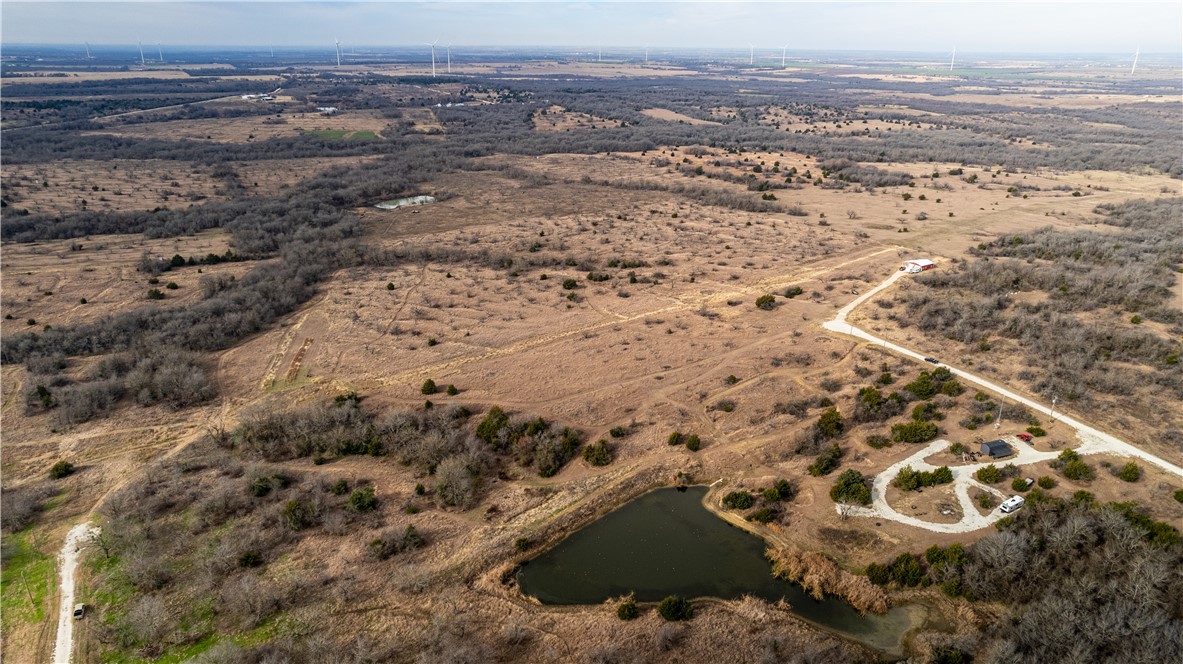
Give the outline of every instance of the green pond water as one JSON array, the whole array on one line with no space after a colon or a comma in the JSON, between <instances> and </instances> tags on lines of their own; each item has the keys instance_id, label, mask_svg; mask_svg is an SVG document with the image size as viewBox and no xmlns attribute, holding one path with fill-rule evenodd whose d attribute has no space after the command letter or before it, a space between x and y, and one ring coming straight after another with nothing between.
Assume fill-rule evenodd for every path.
<instances>
[{"instance_id":1,"label":"green pond water","mask_svg":"<svg viewBox=\"0 0 1183 664\"><path fill-rule=\"evenodd\" d=\"M899 652L902 635L924 620L925 608L918 606L895 607L883 616L861 616L845 602L832 597L817 602L797 585L772 577L770 562L763 555L768 545L758 537L728 524L708 511L702 504L707 488L699 486L680 491L673 488L650 491L573 534L553 548L522 565L516 576L521 590L545 604L595 604L634 592L637 601L654 602L670 595L732 599L750 595L774 602L784 598L798 617L888 652Z\"/></svg>"}]
</instances>

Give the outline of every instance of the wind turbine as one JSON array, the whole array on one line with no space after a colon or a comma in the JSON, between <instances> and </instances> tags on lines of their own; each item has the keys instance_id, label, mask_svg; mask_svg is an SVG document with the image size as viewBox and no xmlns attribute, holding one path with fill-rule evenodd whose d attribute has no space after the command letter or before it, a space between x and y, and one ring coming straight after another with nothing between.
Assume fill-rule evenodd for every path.
<instances>
[{"instance_id":1,"label":"wind turbine","mask_svg":"<svg viewBox=\"0 0 1183 664\"><path fill-rule=\"evenodd\" d=\"M602 62L602 44L598 45L598 55L597 62Z\"/></svg>"},{"instance_id":2,"label":"wind turbine","mask_svg":"<svg viewBox=\"0 0 1183 664\"><path fill-rule=\"evenodd\" d=\"M450 52L450 44L446 45L447 61L447 69L448 75L452 73L451 69Z\"/></svg>"},{"instance_id":3,"label":"wind turbine","mask_svg":"<svg viewBox=\"0 0 1183 664\"><path fill-rule=\"evenodd\" d=\"M274 49L273 44L271 45L269 45L270 51L270 57L272 58L276 57L274 55Z\"/></svg>"},{"instance_id":4,"label":"wind turbine","mask_svg":"<svg viewBox=\"0 0 1183 664\"><path fill-rule=\"evenodd\" d=\"M749 65L754 65L754 46L753 44L749 44L750 52Z\"/></svg>"},{"instance_id":5,"label":"wind turbine","mask_svg":"<svg viewBox=\"0 0 1183 664\"><path fill-rule=\"evenodd\" d=\"M160 42L157 43L158 50L158 54L160 63L164 63Z\"/></svg>"},{"instance_id":6,"label":"wind turbine","mask_svg":"<svg viewBox=\"0 0 1183 664\"><path fill-rule=\"evenodd\" d=\"M436 77L436 64L435 53L434 49L438 41L438 39L430 43L425 44L431 48L432 70L432 78Z\"/></svg>"},{"instance_id":7,"label":"wind turbine","mask_svg":"<svg viewBox=\"0 0 1183 664\"><path fill-rule=\"evenodd\" d=\"M786 63L786 59L787 49L788 44L785 44L782 48L782 69L785 68Z\"/></svg>"},{"instance_id":8,"label":"wind turbine","mask_svg":"<svg viewBox=\"0 0 1183 664\"><path fill-rule=\"evenodd\" d=\"M649 59L649 46L647 43L644 48L644 60L646 64L648 63Z\"/></svg>"},{"instance_id":9,"label":"wind turbine","mask_svg":"<svg viewBox=\"0 0 1183 664\"><path fill-rule=\"evenodd\" d=\"M952 72L954 68L954 64L956 56L956 49L954 46L953 50L949 69Z\"/></svg>"},{"instance_id":10,"label":"wind turbine","mask_svg":"<svg viewBox=\"0 0 1183 664\"><path fill-rule=\"evenodd\" d=\"M1140 46L1138 46L1136 50L1133 62L1131 68L1130 74L1133 75L1136 69L1138 59L1140 52Z\"/></svg>"},{"instance_id":11,"label":"wind turbine","mask_svg":"<svg viewBox=\"0 0 1183 664\"><path fill-rule=\"evenodd\" d=\"M86 59L90 60L95 58L91 55L89 48L89 44L88 42L84 42L86 51Z\"/></svg>"},{"instance_id":12,"label":"wind turbine","mask_svg":"<svg viewBox=\"0 0 1183 664\"><path fill-rule=\"evenodd\" d=\"M341 67L341 58L340 43L338 39L334 38L336 54L337 67Z\"/></svg>"},{"instance_id":13,"label":"wind turbine","mask_svg":"<svg viewBox=\"0 0 1183 664\"><path fill-rule=\"evenodd\" d=\"M142 47L142 41L138 39L138 46L141 59L141 64L143 67L146 63L143 52Z\"/></svg>"}]
</instances>

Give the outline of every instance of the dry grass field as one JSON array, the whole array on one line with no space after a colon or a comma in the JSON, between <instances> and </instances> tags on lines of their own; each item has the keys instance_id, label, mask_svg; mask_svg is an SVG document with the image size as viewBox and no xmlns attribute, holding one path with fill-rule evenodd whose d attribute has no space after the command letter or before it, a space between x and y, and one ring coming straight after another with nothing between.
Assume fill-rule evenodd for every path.
<instances>
[{"instance_id":1,"label":"dry grass field","mask_svg":"<svg viewBox=\"0 0 1183 664\"><path fill-rule=\"evenodd\" d=\"M0 171L4 181L3 191L13 206L34 213L49 213L56 214L85 211L111 211L148 210L159 207L185 206L205 200L222 198L224 183L210 176L210 169L163 161L119 161L74 161L27 165L6 164Z\"/></svg>"},{"instance_id":2,"label":"dry grass field","mask_svg":"<svg viewBox=\"0 0 1183 664\"><path fill-rule=\"evenodd\" d=\"M307 113L286 113L281 116L252 116L232 118L216 118L193 120L178 120L122 126L116 123L92 133L143 138L160 136L162 132L174 140L210 141L226 143L242 143L309 134L331 139L358 140L380 138L390 123L377 112L357 112L326 114L313 112Z\"/></svg>"}]
</instances>

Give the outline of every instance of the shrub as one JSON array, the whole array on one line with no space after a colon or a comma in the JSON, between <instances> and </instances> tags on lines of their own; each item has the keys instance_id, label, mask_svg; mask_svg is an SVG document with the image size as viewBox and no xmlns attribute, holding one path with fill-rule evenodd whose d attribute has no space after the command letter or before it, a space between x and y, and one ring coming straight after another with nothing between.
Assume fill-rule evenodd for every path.
<instances>
[{"instance_id":1,"label":"shrub","mask_svg":"<svg viewBox=\"0 0 1183 664\"><path fill-rule=\"evenodd\" d=\"M696 434L692 434L686 438L685 445L688 450L692 451L698 451L701 446L701 442L700 437Z\"/></svg>"},{"instance_id":2,"label":"shrub","mask_svg":"<svg viewBox=\"0 0 1183 664\"><path fill-rule=\"evenodd\" d=\"M613 459L613 455L608 443L605 439L601 439L595 443L587 446L583 450L583 459L590 464L594 466L605 466L611 463Z\"/></svg>"},{"instance_id":3,"label":"shrub","mask_svg":"<svg viewBox=\"0 0 1183 664\"><path fill-rule=\"evenodd\" d=\"M894 424L891 430L892 436L892 440L896 442L913 443L922 443L935 439L939 432L937 425L931 422L915 421L910 422Z\"/></svg>"},{"instance_id":4,"label":"shrub","mask_svg":"<svg viewBox=\"0 0 1183 664\"><path fill-rule=\"evenodd\" d=\"M374 487L365 487L365 488L354 490L351 494L347 503L350 509L359 512L368 512L376 509L379 501L376 497Z\"/></svg>"},{"instance_id":5,"label":"shrub","mask_svg":"<svg viewBox=\"0 0 1183 664\"><path fill-rule=\"evenodd\" d=\"M1073 494L1072 501L1073 503L1079 506L1086 507L1090 507L1095 504L1095 496L1091 492L1084 490L1078 490Z\"/></svg>"},{"instance_id":6,"label":"shrub","mask_svg":"<svg viewBox=\"0 0 1183 664\"><path fill-rule=\"evenodd\" d=\"M961 455L966 453L968 449L963 443L959 442L954 442L948 449L949 453L955 455Z\"/></svg>"},{"instance_id":7,"label":"shrub","mask_svg":"<svg viewBox=\"0 0 1183 664\"><path fill-rule=\"evenodd\" d=\"M924 571L917 556L910 553L901 553L890 565L893 580L901 587L914 587L920 584L924 576Z\"/></svg>"},{"instance_id":8,"label":"shrub","mask_svg":"<svg viewBox=\"0 0 1183 664\"><path fill-rule=\"evenodd\" d=\"M804 293L803 288L798 286L794 286L786 289L784 296L789 299L795 298L795 297Z\"/></svg>"},{"instance_id":9,"label":"shrub","mask_svg":"<svg viewBox=\"0 0 1183 664\"><path fill-rule=\"evenodd\" d=\"M1067 479L1078 481L1085 481L1095 479L1095 473L1091 466L1079 459L1075 459L1065 464L1062 471L1064 475Z\"/></svg>"},{"instance_id":10,"label":"shrub","mask_svg":"<svg viewBox=\"0 0 1183 664\"><path fill-rule=\"evenodd\" d=\"M458 388L454 384L449 384L446 389L446 394L449 396L455 396L459 394Z\"/></svg>"},{"instance_id":11,"label":"shrub","mask_svg":"<svg viewBox=\"0 0 1183 664\"><path fill-rule=\"evenodd\" d=\"M72 463L66 460L60 460L52 466L49 472L49 477L52 479L62 479L74 473L76 469Z\"/></svg>"},{"instance_id":12,"label":"shrub","mask_svg":"<svg viewBox=\"0 0 1183 664\"><path fill-rule=\"evenodd\" d=\"M845 422L843 417L836 407L831 407L822 413L817 423L821 435L826 438L835 438L842 434L845 428Z\"/></svg>"},{"instance_id":13,"label":"shrub","mask_svg":"<svg viewBox=\"0 0 1183 664\"><path fill-rule=\"evenodd\" d=\"M634 600L630 599L627 599L617 606L616 614L619 619L625 621L630 621L639 617L639 611Z\"/></svg>"},{"instance_id":14,"label":"shrub","mask_svg":"<svg viewBox=\"0 0 1183 664\"><path fill-rule=\"evenodd\" d=\"M1139 466L1135 463L1131 461L1124 465L1116 474L1118 478L1128 482L1136 482L1141 478L1142 472Z\"/></svg>"},{"instance_id":15,"label":"shrub","mask_svg":"<svg viewBox=\"0 0 1183 664\"><path fill-rule=\"evenodd\" d=\"M394 529L386 530L368 544L369 554L378 560L385 560L398 553L421 548L426 545L426 539L409 523L404 530L400 532Z\"/></svg>"},{"instance_id":16,"label":"shrub","mask_svg":"<svg viewBox=\"0 0 1183 664\"><path fill-rule=\"evenodd\" d=\"M724 506L731 509L744 510L754 506L754 497L746 491L733 491L724 496L722 502Z\"/></svg>"},{"instance_id":17,"label":"shrub","mask_svg":"<svg viewBox=\"0 0 1183 664\"><path fill-rule=\"evenodd\" d=\"M147 291L147 298L151 300L160 300L165 298L165 294L159 289L154 288Z\"/></svg>"},{"instance_id":18,"label":"shrub","mask_svg":"<svg viewBox=\"0 0 1183 664\"><path fill-rule=\"evenodd\" d=\"M766 524L774 520L776 516L776 511L770 507L766 506L754 512L746 517L746 520Z\"/></svg>"},{"instance_id":19,"label":"shrub","mask_svg":"<svg viewBox=\"0 0 1183 664\"><path fill-rule=\"evenodd\" d=\"M282 510L282 516L284 524L291 530L299 530L312 524L313 520L313 513L311 507L306 505L298 500L293 499L286 502Z\"/></svg>"},{"instance_id":20,"label":"shrub","mask_svg":"<svg viewBox=\"0 0 1183 664\"><path fill-rule=\"evenodd\" d=\"M766 500L773 501L783 501L790 500L795 497L797 490L796 485L785 479L778 479L771 488L763 490L763 495Z\"/></svg>"},{"instance_id":21,"label":"shrub","mask_svg":"<svg viewBox=\"0 0 1183 664\"><path fill-rule=\"evenodd\" d=\"M871 501L871 493L866 484L866 478L858 470L848 469L840 475L830 491L831 499L837 502L847 502L862 505L868 505Z\"/></svg>"},{"instance_id":22,"label":"shrub","mask_svg":"<svg viewBox=\"0 0 1183 664\"><path fill-rule=\"evenodd\" d=\"M982 492L977 497L976 501L979 506L984 509L991 509L997 505L997 499L993 494L986 492Z\"/></svg>"},{"instance_id":23,"label":"shrub","mask_svg":"<svg viewBox=\"0 0 1183 664\"><path fill-rule=\"evenodd\" d=\"M911 414L912 420L920 422L927 422L936 419L942 419L943 417L937 409L935 405L930 402L922 402L914 407Z\"/></svg>"},{"instance_id":24,"label":"shrub","mask_svg":"<svg viewBox=\"0 0 1183 664\"><path fill-rule=\"evenodd\" d=\"M885 447L889 447L893 444L890 439L881 435L871 435L866 438L866 444L875 449L880 449Z\"/></svg>"},{"instance_id":25,"label":"shrub","mask_svg":"<svg viewBox=\"0 0 1183 664\"><path fill-rule=\"evenodd\" d=\"M1046 490L1050 490L1056 486L1056 482L1053 477L1047 476L1041 476L1036 481L1037 485L1042 489Z\"/></svg>"},{"instance_id":26,"label":"shrub","mask_svg":"<svg viewBox=\"0 0 1183 664\"><path fill-rule=\"evenodd\" d=\"M822 452L808 468L809 474L816 477L827 475L839 466L840 460L843 455L841 448L837 444L833 444L829 449Z\"/></svg>"},{"instance_id":27,"label":"shrub","mask_svg":"<svg viewBox=\"0 0 1183 664\"><path fill-rule=\"evenodd\" d=\"M1046 436L1046 431L1038 426L1030 426L1026 428L1026 432L1030 434L1035 437L1041 437Z\"/></svg>"},{"instance_id":28,"label":"shrub","mask_svg":"<svg viewBox=\"0 0 1183 664\"><path fill-rule=\"evenodd\" d=\"M666 621L682 621L691 619L693 615L693 605L686 599L674 596L669 596L662 600L658 608L659 613Z\"/></svg>"},{"instance_id":29,"label":"shrub","mask_svg":"<svg viewBox=\"0 0 1183 664\"><path fill-rule=\"evenodd\" d=\"M609 432L610 436L614 438L619 438L627 436L631 432L629 428L622 426L612 428Z\"/></svg>"},{"instance_id":30,"label":"shrub","mask_svg":"<svg viewBox=\"0 0 1183 664\"><path fill-rule=\"evenodd\" d=\"M1178 489L1173 492L1174 499L1178 502L1183 503L1183 489Z\"/></svg>"},{"instance_id":31,"label":"shrub","mask_svg":"<svg viewBox=\"0 0 1183 664\"><path fill-rule=\"evenodd\" d=\"M519 552L524 552L528 550L531 543L528 537L519 537L514 541L515 550Z\"/></svg>"},{"instance_id":32,"label":"shrub","mask_svg":"<svg viewBox=\"0 0 1183 664\"><path fill-rule=\"evenodd\" d=\"M427 379L423 384L421 388L422 394L426 395L430 395L435 394L438 390L437 386L432 379Z\"/></svg>"},{"instance_id":33,"label":"shrub","mask_svg":"<svg viewBox=\"0 0 1183 664\"><path fill-rule=\"evenodd\" d=\"M892 579L890 570L888 566L880 563L870 563L866 569L866 575L871 582L877 585L884 586L891 582Z\"/></svg>"},{"instance_id":34,"label":"shrub","mask_svg":"<svg viewBox=\"0 0 1183 664\"><path fill-rule=\"evenodd\" d=\"M772 310L775 306L775 296L766 294L757 298L755 302L756 307L763 310Z\"/></svg>"},{"instance_id":35,"label":"shrub","mask_svg":"<svg viewBox=\"0 0 1183 664\"><path fill-rule=\"evenodd\" d=\"M1011 483L1011 487L1013 491L1018 492L1024 492L1028 490L1028 485L1026 479L1019 477L1015 477Z\"/></svg>"},{"instance_id":36,"label":"shrub","mask_svg":"<svg viewBox=\"0 0 1183 664\"><path fill-rule=\"evenodd\" d=\"M562 283L562 288L566 290L572 290L576 288L578 284L576 280L571 278L567 278Z\"/></svg>"},{"instance_id":37,"label":"shrub","mask_svg":"<svg viewBox=\"0 0 1183 664\"><path fill-rule=\"evenodd\" d=\"M492 406L486 416L479 424L476 430L476 435L487 443L493 445L497 444L497 435L504 428L509 425L509 417L500 407Z\"/></svg>"},{"instance_id":38,"label":"shrub","mask_svg":"<svg viewBox=\"0 0 1183 664\"><path fill-rule=\"evenodd\" d=\"M975 473L975 477L981 482L988 484L993 484L1002 480L1002 471L992 464L990 464L982 468L981 468Z\"/></svg>"},{"instance_id":39,"label":"shrub","mask_svg":"<svg viewBox=\"0 0 1183 664\"><path fill-rule=\"evenodd\" d=\"M910 465L902 467L894 481L894 485L903 490L910 491L952 482L953 478L952 472L947 466L943 466L933 471L916 471Z\"/></svg>"},{"instance_id":40,"label":"shrub","mask_svg":"<svg viewBox=\"0 0 1183 664\"><path fill-rule=\"evenodd\" d=\"M343 478L336 481L330 488L331 493L338 496L347 494L349 490L349 484L347 480Z\"/></svg>"},{"instance_id":41,"label":"shrub","mask_svg":"<svg viewBox=\"0 0 1183 664\"><path fill-rule=\"evenodd\" d=\"M667 444L672 446L682 444L683 440L683 434L677 431L673 431L669 436L667 440Z\"/></svg>"}]
</instances>

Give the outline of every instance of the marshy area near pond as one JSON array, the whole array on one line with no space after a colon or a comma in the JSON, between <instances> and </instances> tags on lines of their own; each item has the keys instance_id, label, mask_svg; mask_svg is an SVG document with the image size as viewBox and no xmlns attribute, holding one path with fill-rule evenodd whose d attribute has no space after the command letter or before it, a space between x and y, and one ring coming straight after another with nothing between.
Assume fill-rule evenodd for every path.
<instances>
[{"instance_id":1,"label":"marshy area near pond","mask_svg":"<svg viewBox=\"0 0 1183 664\"><path fill-rule=\"evenodd\" d=\"M798 585L775 576L765 552L768 546L761 538L733 526L710 512L703 503L708 490L704 485L685 488L664 488L648 492L574 533L554 547L522 565L516 576L521 591L545 604L595 604L631 594L637 602L657 602L666 597L736 599L748 595L776 603L783 599L796 615L813 624L889 653L901 653L904 635L925 622L928 610L917 604L896 607L881 615L861 615L845 601L832 596L817 601Z\"/></svg>"}]
</instances>

